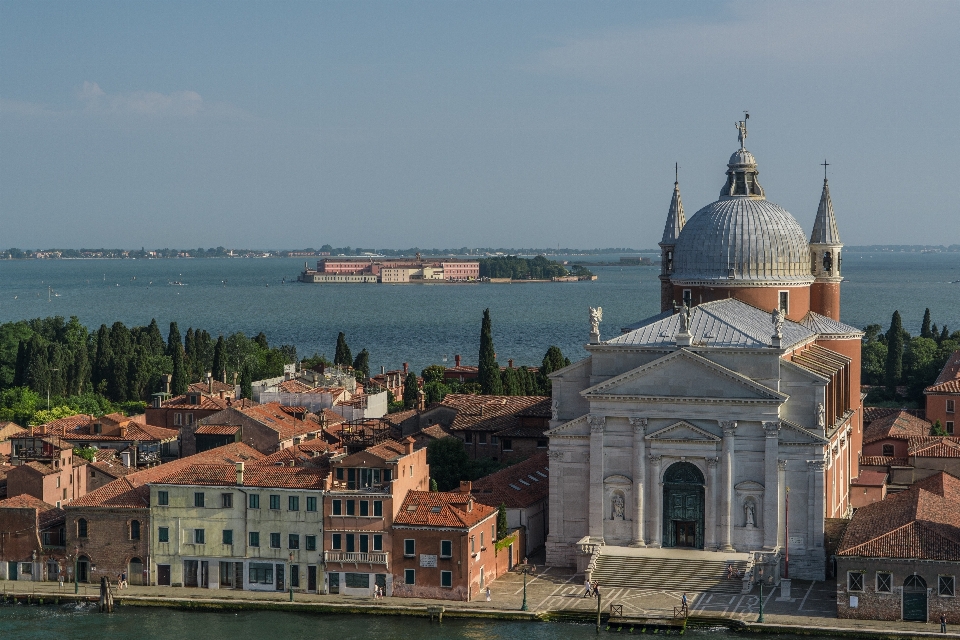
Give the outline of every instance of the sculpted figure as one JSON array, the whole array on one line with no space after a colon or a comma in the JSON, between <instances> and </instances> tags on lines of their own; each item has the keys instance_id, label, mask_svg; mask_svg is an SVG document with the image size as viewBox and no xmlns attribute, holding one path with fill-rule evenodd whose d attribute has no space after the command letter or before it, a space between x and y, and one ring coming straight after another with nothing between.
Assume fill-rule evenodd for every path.
<instances>
[{"instance_id":1,"label":"sculpted figure","mask_svg":"<svg viewBox=\"0 0 960 640\"><path fill-rule=\"evenodd\" d=\"M825 409L823 403L817 403L817 424L819 428L825 428Z\"/></svg>"},{"instance_id":2,"label":"sculpted figure","mask_svg":"<svg viewBox=\"0 0 960 640\"><path fill-rule=\"evenodd\" d=\"M555 397L552 401L552 419L556 421L559 417L559 400Z\"/></svg>"},{"instance_id":3,"label":"sculpted figure","mask_svg":"<svg viewBox=\"0 0 960 640\"><path fill-rule=\"evenodd\" d=\"M625 519L624 512L624 507L625 505L623 496L619 493L615 493L612 499L612 519Z\"/></svg>"},{"instance_id":4,"label":"sculpted figure","mask_svg":"<svg viewBox=\"0 0 960 640\"><path fill-rule=\"evenodd\" d=\"M602 320L602 307L593 308L591 306L589 309L589 315L591 326L591 334L599 334L599 325Z\"/></svg>"},{"instance_id":5,"label":"sculpted figure","mask_svg":"<svg viewBox=\"0 0 960 640\"><path fill-rule=\"evenodd\" d=\"M747 131L746 120L742 121L739 121L735 124L738 131L738 140L741 146L741 150L745 148L745 140L747 136Z\"/></svg>"},{"instance_id":6,"label":"sculpted figure","mask_svg":"<svg viewBox=\"0 0 960 640\"><path fill-rule=\"evenodd\" d=\"M785 320L785 315L781 309L777 308L772 311L771 318L774 325L774 336L778 338L782 338L782 331Z\"/></svg>"},{"instance_id":7,"label":"sculpted figure","mask_svg":"<svg viewBox=\"0 0 960 640\"><path fill-rule=\"evenodd\" d=\"M680 333L684 334L689 333L691 318L691 311L685 302L680 308L679 312L680 320Z\"/></svg>"},{"instance_id":8,"label":"sculpted figure","mask_svg":"<svg viewBox=\"0 0 960 640\"><path fill-rule=\"evenodd\" d=\"M752 502L747 502L745 506L745 523L746 527L756 527L755 520L755 507Z\"/></svg>"}]
</instances>

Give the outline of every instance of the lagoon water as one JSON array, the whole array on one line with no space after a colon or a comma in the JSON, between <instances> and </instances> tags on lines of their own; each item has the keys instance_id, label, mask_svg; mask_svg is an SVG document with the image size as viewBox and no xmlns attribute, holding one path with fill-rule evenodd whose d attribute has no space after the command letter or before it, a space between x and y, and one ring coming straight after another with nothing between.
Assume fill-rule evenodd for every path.
<instances>
[{"instance_id":1,"label":"lagoon water","mask_svg":"<svg viewBox=\"0 0 960 640\"><path fill-rule=\"evenodd\" d=\"M405 618L381 616L343 616L269 612L191 612L163 609L120 607L112 614L98 614L93 607L0 605L0 634L12 640L41 640L69 638L73 640L100 640L107 638L146 640L200 638L207 640L260 640L267 637L286 640L335 637L340 640L578 640L596 639L598 634L592 625L447 619L440 625L421 618ZM717 640L738 637L725 630L706 631L692 630L684 635L695 640ZM785 640L792 636L777 636ZM829 636L817 636L830 640Z\"/></svg>"},{"instance_id":2,"label":"lagoon water","mask_svg":"<svg viewBox=\"0 0 960 640\"><path fill-rule=\"evenodd\" d=\"M371 368L397 368L406 361L417 371L431 363L453 365L454 354L463 354L464 364L476 364L482 309L491 308L495 343L501 364L512 358L517 366L538 364L549 345L558 345L572 361L584 357L589 328L587 307L603 306L602 336L614 337L621 327L659 312L659 267L593 267L599 279L593 282L562 283L431 285L315 285L295 282L304 265L303 259L168 259L164 260L60 260L0 261L0 322L53 315L76 316L91 329L120 320L129 325L146 324L156 317L165 336L168 322L177 320L182 334L189 327L201 327L215 335L242 331L252 336L263 330L272 344L294 344L302 356L320 352L332 358L338 331L344 331L354 354L367 347L371 354ZM900 309L906 330L918 334L924 307L930 307L936 324L960 328L960 253L861 253L845 252L843 264L842 320L859 328L871 323L888 324L893 310Z\"/></svg>"}]
</instances>

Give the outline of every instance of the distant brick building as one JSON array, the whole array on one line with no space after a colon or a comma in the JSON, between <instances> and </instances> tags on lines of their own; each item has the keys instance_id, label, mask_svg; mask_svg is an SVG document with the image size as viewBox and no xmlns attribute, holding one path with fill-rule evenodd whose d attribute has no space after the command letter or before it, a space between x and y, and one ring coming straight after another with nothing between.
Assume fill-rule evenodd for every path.
<instances>
[{"instance_id":1,"label":"distant brick building","mask_svg":"<svg viewBox=\"0 0 960 640\"><path fill-rule=\"evenodd\" d=\"M939 420L948 435L957 434L957 412L960 405L960 350L956 350L951 356L933 385L927 387L924 391L926 398L926 419L932 423Z\"/></svg>"},{"instance_id":2,"label":"distant brick building","mask_svg":"<svg viewBox=\"0 0 960 640\"><path fill-rule=\"evenodd\" d=\"M7 496L13 497L23 494L28 494L44 502L59 507L86 494L87 460L74 456L72 446L56 438L26 433L12 438L11 468L7 473Z\"/></svg>"},{"instance_id":3,"label":"distant brick building","mask_svg":"<svg viewBox=\"0 0 960 640\"><path fill-rule=\"evenodd\" d=\"M491 507L498 508L502 503L506 507L508 529L524 528L525 546L523 555L528 556L544 545L548 533L549 473L547 452L540 452L523 461L472 482L472 493L476 500Z\"/></svg>"},{"instance_id":4,"label":"distant brick building","mask_svg":"<svg viewBox=\"0 0 960 640\"><path fill-rule=\"evenodd\" d=\"M251 406L241 401L192 425L184 425L181 429L181 446L183 456L192 455L205 449L224 444L222 440L206 439L203 436L215 436L245 443L263 453L270 454L278 450L306 440L321 437L323 428L317 420L308 419L308 413L304 408L282 406L278 403L270 403ZM213 425L232 428L231 432L225 429L209 429Z\"/></svg>"},{"instance_id":5,"label":"distant brick building","mask_svg":"<svg viewBox=\"0 0 960 640\"><path fill-rule=\"evenodd\" d=\"M64 546L64 511L27 494L22 494L15 497L0 501L0 580L23 580L32 581L57 580L65 559Z\"/></svg>"}]
</instances>

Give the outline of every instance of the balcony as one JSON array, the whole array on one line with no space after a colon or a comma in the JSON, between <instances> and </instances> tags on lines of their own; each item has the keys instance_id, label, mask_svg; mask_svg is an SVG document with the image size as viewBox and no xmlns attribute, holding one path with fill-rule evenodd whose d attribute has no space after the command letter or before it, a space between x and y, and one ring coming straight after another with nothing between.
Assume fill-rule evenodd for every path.
<instances>
[{"instance_id":1,"label":"balcony","mask_svg":"<svg viewBox=\"0 0 960 640\"><path fill-rule=\"evenodd\" d=\"M324 551L324 563L331 563L373 564L388 565L389 552L371 552L373 553L359 552Z\"/></svg>"}]
</instances>

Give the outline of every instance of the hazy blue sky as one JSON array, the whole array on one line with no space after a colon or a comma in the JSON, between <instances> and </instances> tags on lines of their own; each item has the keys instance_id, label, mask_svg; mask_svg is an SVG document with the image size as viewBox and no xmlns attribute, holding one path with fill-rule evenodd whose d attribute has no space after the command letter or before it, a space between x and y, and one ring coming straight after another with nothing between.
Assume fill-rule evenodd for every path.
<instances>
[{"instance_id":1,"label":"hazy blue sky","mask_svg":"<svg viewBox=\"0 0 960 640\"><path fill-rule=\"evenodd\" d=\"M809 232L819 199L824 156L830 163L831 192L845 243L960 243L960 2L514 2L0 2L0 246L242 247L370 246L654 246L660 237L677 163L687 216L718 196L728 155L737 148L735 121L750 109L748 148L756 155L767 196L793 213Z\"/></svg>"}]
</instances>

